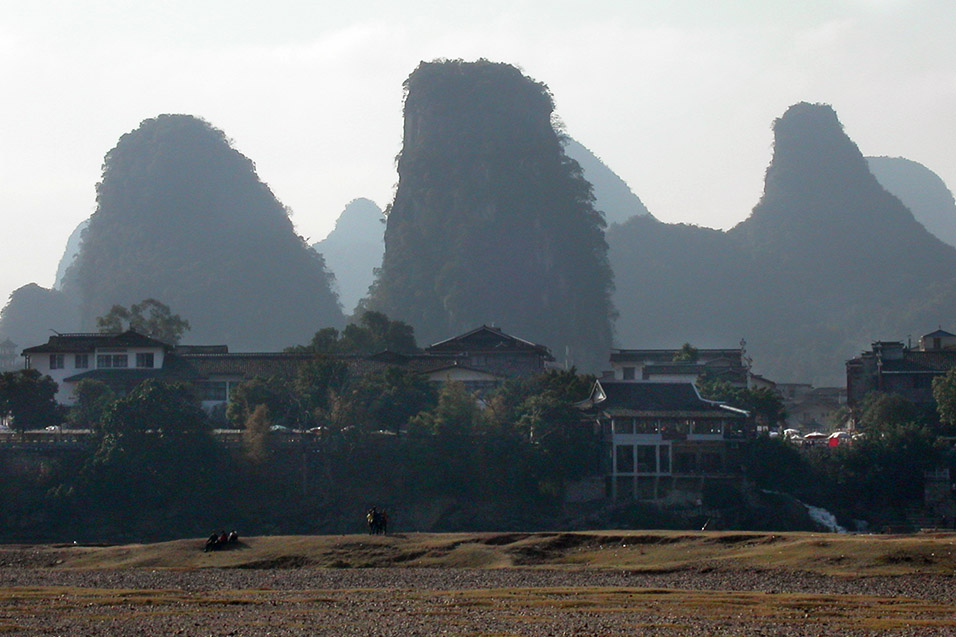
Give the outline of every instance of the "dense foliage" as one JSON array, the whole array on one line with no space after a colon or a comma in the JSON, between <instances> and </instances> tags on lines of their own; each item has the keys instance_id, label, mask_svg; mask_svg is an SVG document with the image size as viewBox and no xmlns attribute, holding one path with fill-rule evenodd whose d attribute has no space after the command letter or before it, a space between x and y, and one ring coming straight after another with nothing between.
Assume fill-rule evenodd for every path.
<instances>
[{"instance_id":1,"label":"dense foliage","mask_svg":"<svg viewBox=\"0 0 956 637\"><path fill-rule=\"evenodd\" d=\"M150 380L123 397L111 396L96 384L85 384L71 421L79 423L96 411L101 414L88 448L39 474L17 478L28 489L19 492L0 483L0 498L12 499L0 514L6 525L3 537L139 540L208 533L211 528L235 526L245 533L360 532L365 508L374 503L387 508L398 528L444 529L541 528L558 523L565 482L594 469L592 452L598 449L590 427L582 427L574 403L594 380L565 371L512 381L480 400L460 384L448 383L438 393L419 375L392 367L351 379L333 358L320 357L294 377L250 381L234 393L230 412L243 413L243 433L239 449L216 443L211 424L187 386ZM35 509L29 517L7 518L28 505ZM297 431L275 426L281 421ZM309 433L298 430L315 424Z\"/></svg>"},{"instance_id":2,"label":"dense foliage","mask_svg":"<svg viewBox=\"0 0 956 637\"><path fill-rule=\"evenodd\" d=\"M413 328L404 322L389 319L384 313L366 310L361 312L357 320L350 322L341 333L334 328L324 328L315 333L308 345L289 347L288 351L299 352L308 351L326 354L355 354L370 355L386 351L404 354L412 354L418 351Z\"/></svg>"},{"instance_id":3,"label":"dense foliage","mask_svg":"<svg viewBox=\"0 0 956 637\"><path fill-rule=\"evenodd\" d=\"M58 386L49 376L43 376L35 368L17 371L0 373L0 419L8 423L11 428L20 431L31 429L39 429L47 426L58 425L62 422L63 410L55 399Z\"/></svg>"},{"instance_id":4,"label":"dense foliage","mask_svg":"<svg viewBox=\"0 0 956 637\"><path fill-rule=\"evenodd\" d=\"M126 305L144 298L159 298L190 319L192 337L201 342L225 343L240 349L277 350L305 339L320 325L341 326L343 319L321 257L295 234L288 212L256 174L253 162L232 148L224 134L199 118L183 115L164 115L144 121L136 130L123 136L105 158L102 181L97 185L97 207L83 235L80 251L64 282L63 289L79 299L82 323L88 328L114 305Z\"/></svg>"},{"instance_id":5,"label":"dense foliage","mask_svg":"<svg viewBox=\"0 0 956 637\"><path fill-rule=\"evenodd\" d=\"M177 314L173 314L168 306L154 299L145 299L141 303L133 304L128 308L115 304L106 315L97 318L97 326L100 332L117 333L132 330L172 345L178 344L184 332L190 329L189 322Z\"/></svg>"},{"instance_id":6,"label":"dense foliage","mask_svg":"<svg viewBox=\"0 0 956 637\"><path fill-rule=\"evenodd\" d=\"M590 370L605 364L611 340L611 278L601 214L594 209L591 187L581 174L580 166L564 154L561 139L550 122L554 104L546 86L529 79L512 66L482 61L471 63L452 61L422 63L406 80L405 136L398 164L399 185L387 215L384 261L367 305L413 325L420 338L432 342L483 324L502 325L508 332L550 346L560 360L568 359Z\"/></svg>"},{"instance_id":7,"label":"dense foliage","mask_svg":"<svg viewBox=\"0 0 956 637\"><path fill-rule=\"evenodd\" d=\"M689 338L704 346L725 346L745 338L759 372L777 381L812 382L817 385L843 384L844 362L874 337L899 338L922 326L928 330L956 311L956 287L949 273L956 269L956 250L931 235L895 197L887 193L868 170L867 161L843 130L831 107L803 103L792 106L775 124L774 157L767 171L764 194L749 218L728 232L661 223L649 217L638 217L610 228L607 234L616 281L615 303L621 314L617 326L619 342L675 347Z\"/></svg>"}]
</instances>

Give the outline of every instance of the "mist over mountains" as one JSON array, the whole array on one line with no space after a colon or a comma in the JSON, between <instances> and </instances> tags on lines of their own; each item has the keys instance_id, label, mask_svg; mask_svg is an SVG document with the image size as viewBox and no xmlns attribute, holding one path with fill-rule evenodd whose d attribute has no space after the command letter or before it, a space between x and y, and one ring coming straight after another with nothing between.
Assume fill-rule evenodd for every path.
<instances>
[{"instance_id":1,"label":"mist over mountains","mask_svg":"<svg viewBox=\"0 0 956 637\"><path fill-rule=\"evenodd\" d=\"M160 299L193 325L186 338L191 342L226 343L238 349L275 350L308 340L321 326L341 326L344 320L322 259L295 233L287 211L256 175L253 163L231 147L224 134L201 119L185 115L163 115L143 122L136 130L126 134L105 157L102 180L97 186L97 207L82 235L78 253L62 278L62 292L48 291L46 305L34 303L38 290L15 296L4 310L2 329L13 338L27 338L10 324L26 301L34 302L26 310L57 331L94 330L96 318L108 312L113 304L129 305L147 298ZM48 312L51 298L67 299L75 310L70 313Z\"/></svg>"},{"instance_id":2,"label":"mist over mountains","mask_svg":"<svg viewBox=\"0 0 956 637\"><path fill-rule=\"evenodd\" d=\"M607 234L616 278L617 342L671 346L690 340L703 346L746 339L759 371L775 380L838 384L843 381L843 362L872 340L896 338L922 328L928 332L956 308L952 273L956 267L956 251L928 232L902 203L879 184L858 148L845 134L834 110L825 105L803 103L792 106L774 125L774 155L766 175L764 194L749 217L727 233L636 218L610 228Z\"/></svg>"},{"instance_id":3,"label":"mist over mountains","mask_svg":"<svg viewBox=\"0 0 956 637\"><path fill-rule=\"evenodd\" d=\"M943 241L952 246L956 246L956 201L953 194L939 176L933 171L919 163L902 157L867 157L869 169L885 189L897 197L930 232Z\"/></svg>"},{"instance_id":4,"label":"mist over mountains","mask_svg":"<svg viewBox=\"0 0 956 637\"><path fill-rule=\"evenodd\" d=\"M336 288L341 306L348 313L352 312L358 303L366 294L374 279L374 270L380 266L384 252L384 241L385 219L381 209L369 199L357 198L348 204L337 219L335 227L325 239L313 244L313 248L324 257L326 267L334 275Z\"/></svg>"},{"instance_id":5,"label":"mist over mountains","mask_svg":"<svg viewBox=\"0 0 956 637\"><path fill-rule=\"evenodd\" d=\"M903 158L866 158L846 135L833 108L820 104L796 103L774 122L774 155L766 173L764 193L748 218L728 231L657 221L623 180L582 145L557 133L550 122L554 104L548 89L505 63L445 61L421 64L406 81L405 126L398 189L386 213L367 198L348 203L328 237L311 248L295 232L286 209L219 129L188 115L165 115L145 121L107 153L95 213L70 236L52 291L31 283L16 290L0 316L0 335L24 346L44 341L50 331L91 330L113 304L128 305L149 297L160 299L193 324L186 342L225 343L236 349L276 350L307 341L317 329L344 324L343 310L374 308L413 325L420 342L433 342L487 323L551 347L557 357L594 371L605 366L610 345L622 347L728 347L745 338L757 372L779 381L843 384L843 363L873 340L913 337L947 322L956 309L956 248L956 203L951 192L931 170Z\"/></svg>"},{"instance_id":6,"label":"mist over mountains","mask_svg":"<svg viewBox=\"0 0 956 637\"><path fill-rule=\"evenodd\" d=\"M584 145L572 138L566 137L564 141L565 154L579 164L586 180L592 184L593 192L595 198L594 207L604 213L607 224L623 222L634 216L647 216L651 214L642 201L631 189L626 182Z\"/></svg>"}]
</instances>

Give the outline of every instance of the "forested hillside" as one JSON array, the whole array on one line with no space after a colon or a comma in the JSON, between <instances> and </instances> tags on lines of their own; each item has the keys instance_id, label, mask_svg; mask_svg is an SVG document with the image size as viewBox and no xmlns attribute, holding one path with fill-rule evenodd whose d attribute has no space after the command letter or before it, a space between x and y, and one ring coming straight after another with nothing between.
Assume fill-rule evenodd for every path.
<instances>
[{"instance_id":1,"label":"forested hillside","mask_svg":"<svg viewBox=\"0 0 956 637\"><path fill-rule=\"evenodd\" d=\"M505 63L447 61L421 64L406 81L404 142L398 165L400 183L387 217L384 264L367 305L412 325L422 342L430 342L485 324L495 324L516 335L550 346L558 359L595 370L606 363L611 337L611 275L607 260L602 217L594 208L590 184L582 178L580 166L566 156L550 120L554 105L548 89Z\"/></svg>"},{"instance_id":2,"label":"forested hillside","mask_svg":"<svg viewBox=\"0 0 956 637\"><path fill-rule=\"evenodd\" d=\"M609 229L608 236L617 285L618 341L625 346L677 346L689 340L700 345L731 345L746 337L758 371L780 381L809 381L819 384L842 384L845 361L875 339L900 339L919 330L930 331L956 313L952 272L956 271L956 251L929 233L900 201L883 189L868 169L865 158L844 132L831 106L802 103L792 106L774 125L774 157L767 171L764 194L748 219L726 233L685 226L671 226L637 218Z\"/></svg>"},{"instance_id":3,"label":"forested hillside","mask_svg":"<svg viewBox=\"0 0 956 637\"><path fill-rule=\"evenodd\" d=\"M136 130L123 136L105 158L102 182L97 185L97 207L84 234L80 250L63 283L63 291L78 299L83 327L88 329L115 304L128 305L146 298L158 298L192 323L189 341L225 343L237 349L276 349L306 341L319 327L341 326L343 318L322 259L294 231L288 212L256 174L253 163L231 147L223 132L202 120L188 115L164 115L144 121Z\"/></svg>"}]
</instances>

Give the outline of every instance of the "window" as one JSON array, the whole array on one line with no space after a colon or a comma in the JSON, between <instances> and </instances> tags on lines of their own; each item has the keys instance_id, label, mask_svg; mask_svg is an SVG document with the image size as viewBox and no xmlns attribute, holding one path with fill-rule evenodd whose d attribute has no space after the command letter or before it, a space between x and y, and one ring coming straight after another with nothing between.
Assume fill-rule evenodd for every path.
<instances>
[{"instance_id":1,"label":"window","mask_svg":"<svg viewBox=\"0 0 956 637\"><path fill-rule=\"evenodd\" d=\"M717 453L704 453L701 457L701 464L704 472L713 473L719 473L722 469L722 465L723 465L721 456Z\"/></svg>"},{"instance_id":2,"label":"window","mask_svg":"<svg viewBox=\"0 0 956 637\"><path fill-rule=\"evenodd\" d=\"M128 356L125 354L97 354L97 368L124 368L128 367Z\"/></svg>"},{"instance_id":3,"label":"window","mask_svg":"<svg viewBox=\"0 0 956 637\"><path fill-rule=\"evenodd\" d=\"M657 445L637 445L637 471L640 473L656 473L657 469Z\"/></svg>"},{"instance_id":4,"label":"window","mask_svg":"<svg viewBox=\"0 0 956 637\"><path fill-rule=\"evenodd\" d=\"M670 446L659 446L659 469L661 473L670 473Z\"/></svg>"},{"instance_id":5,"label":"window","mask_svg":"<svg viewBox=\"0 0 956 637\"><path fill-rule=\"evenodd\" d=\"M154 368L154 354L151 352L147 353L136 353L136 368Z\"/></svg>"},{"instance_id":6,"label":"window","mask_svg":"<svg viewBox=\"0 0 956 637\"><path fill-rule=\"evenodd\" d=\"M697 467L696 456L692 453L676 453L674 456L674 471L677 473L696 473Z\"/></svg>"},{"instance_id":7,"label":"window","mask_svg":"<svg viewBox=\"0 0 956 637\"><path fill-rule=\"evenodd\" d=\"M617 498L623 500L633 499L634 495L634 481L633 477L618 477L616 482Z\"/></svg>"},{"instance_id":8,"label":"window","mask_svg":"<svg viewBox=\"0 0 956 637\"><path fill-rule=\"evenodd\" d=\"M50 369L64 369L64 360L65 356L62 354L50 354Z\"/></svg>"},{"instance_id":9,"label":"window","mask_svg":"<svg viewBox=\"0 0 956 637\"><path fill-rule=\"evenodd\" d=\"M197 384L199 397L201 401L216 401L223 402L227 400L227 385L225 381L202 381Z\"/></svg>"},{"instance_id":10,"label":"window","mask_svg":"<svg viewBox=\"0 0 956 637\"><path fill-rule=\"evenodd\" d=\"M625 366L627 367L623 367L623 380L635 380L635 367L629 366Z\"/></svg>"},{"instance_id":11,"label":"window","mask_svg":"<svg viewBox=\"0 0 956 637\"><path fill-rule=\"evenodd\" d=\"M630 418L613 419L614 434L634 434L634 419Z\"/></svg>"},{"instance_id":12,"label":"window","mask_svg":"<svg viewBox=\"0 0 956 637\"><path fill-rule=\"evenodd\" d=\"M615 464L617 473L633 473L634 467L633 445L621 445L616 447L616 460Z\"/></svg>"},{"instance_id":13,"label":"window","mask_svg":"<svg viewBox=\"0 0 956 637\"><path fill-rule=\"evenodd\" d=\"M85 369L89 368L89 354L75 354L75 368L80 369Z\"/></svg>"},{"instance_id":14,"label":"window","mask_svg":"<svg viewBox=\"0 0 956 637\"><path fill-rule=\"evenodd\" d=\"M697 434L712 435L719 435L723 433L722 422L718 420L702 420L694 422L693 429L693 433Z\"/></svg>"}]
</instances>

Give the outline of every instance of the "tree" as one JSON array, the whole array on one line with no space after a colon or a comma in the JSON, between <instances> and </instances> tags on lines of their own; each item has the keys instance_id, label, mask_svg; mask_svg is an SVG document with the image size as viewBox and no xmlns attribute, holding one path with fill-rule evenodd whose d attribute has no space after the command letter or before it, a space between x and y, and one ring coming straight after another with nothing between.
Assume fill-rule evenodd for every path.
<instances>
[{"instance_id":1,"label":"tree","mask_svg":"<svg viewBox=\"0 0 956 637\"><path fill-rule=\"evenodd\" d=\"M143 515L154 516L159 510L166 519L180 518L194 522L204 505L219 488L221 477L215 474L216 448L210 425L191 387L182 383L149 379L139 384L127 395L115 401L106 411L98 437L97 449L78 475L77 490L81 498L88 498L84 507L103 510L108 516L118 516L118 535L127 535L130 531L128 527L137 524L155 528L155 521Z\"/></svg>"},{"instance_id":2,"label":"tree","mask_svg":"<svg viewBox=\"0 0 956 637\"><path fill-rule=\"evenodd\" d=\"M343 394L348 380L348 367L343 361L327 356L319 356L299 368L289 388L292 394L291 399L299 406L297 426L312 425L318 422L328 420L328 415L335 397Z\"/></svg>"},{"instance_id":3,"label":"tree","mask_svg":"<svg viewBox=\"0 0 956 637\"><path fill-rule=\"evenodd\" d=\"M467 390L462 382L445 382L438 394L437 404L432 409L422 412L412 419L409 425L409 432L417 435L429 434L448 439L459 438L473 433L480 424L482 414L474 395Z\"/></svg>"},{"instance_id":4,"label":"tree","mask_svg":"<svg viewBox=\"0 0 956 637\"><path fill-rule=\"evenodd\" d=\"M58 389L57 383L48 376L43 376L35 368L0 374L0 420L6 420L13 429L21 432L33 428L41 428L51 425L58 425L63 421L64 410L57 402L55 397Z\"/></svg>"},{"instance_id":5,"label":"tree","mask_svg":"<svg viewBox=\"0 0 956 637\"><path fill-rule=\"evenodd\" d=\"M256 407L246 422L243 432L242 442L244 455L253 465L258 466L262 465L267 461L269 452L268 439L271 423L266 405L262 404Z\"/></svg>"},{"instance_id":6,"label":"tree","mask_svg":"<svg viewBox=\"0 0 956 637\"><path fill-rule=\"evenodd\" d=\"M178 439L209 432L208 421L191 387L183 383L149 379L139 384L126 396L113 402L104 415L104 433L116 436L139 436L146 434L162 440Z\"/></svg>"},{"instance_id":7,"label":"tree","mask_svg":"<svg viewBox=\"0 0 956 637\"><path fill-rule=\"evenodd\" d=\"M956 428L956 367L952 367L945 375L934 378L932 382L933 395L937 405L937 410L941 422L949 428L949 434Z\"/></svg>"},{"instance_id":8,"label":"tree","mask_svg":"<svg viewBox=\"0 0 956 637\"><path fill-rule=\"evenodd\" d=\"M384 351L406 354L415 354L418 350L413 328L404 322L390 319L384 313L375 311L364 311L355 322L348 324L341 333L333 327L324 328L315 333L309 345L289 348L290 351L310 351L329 354L337 353L369 355Z\"/></svg>"},{"instance_id":9,"label":"tree","mask_svg":"<svg viewBox=\"0 0 956 637\"><path fill-rule=\"evenodd\" d=\"M724 402L730 405L750 412L752 418L760 425L773 428L785 421L787 413L780 395L767 388L759 388L753 389L734 386L727 382L714 377L703 377L698 381L697 386L702 397L706 399Z\"/></svg>"},{"instance_id":10,"label":"tree","mask_svg":"<svg viewBox=\"0 0 956 637\"><path fill-rule=\"evenodd\" d=\"M672 358L676 362L697 362L699 354L698 349L694 347L689 343L685 343Z\"/></svg>"},{"instance_id":11,"label":"tree","mask_svg":"<svg viewBox=\"0 0 956 637\"><path fill-rule=\"evenodd\" d=\"M294 426L300 419L300 408L294 397L290 379L283 376L274 376L270 377L255 377L241 383L231 391L226 416L229 422L236 428L243 428L257 408L262 405L267 407L270 420L274 424L284 426Z\"/></svg>"},{"instance_id":12,"label":"tree","mask_svg":"<svg viewBox=\"0 0 956 637\"><path fill-rule=\"evenodd\" d=\"M866 394L860 404L857 425L861 430L876 433L884 432L909 423L915 423L921 426L927 424L927 414L925 410L898 394L873 391Z\"/></svg>"},{"instance_id":13,"label":"tree","mask_svg":"<svg viewBox=\"0 0 956 637\"><path fill-rule=\"evenodd\" d=\"M389 366L382 370L370 373L360 380L350 397L352 403L361 411L364 421L370 428L393 431L398 434L405 430L409 421L423 411L436 406L436 391L425 377L417 373L393 366Z\"/></svg>"},{"instance_id":14,"label":"tree","mask_svg":"<svg viewBox=\"0 0 956 637\"><path fill-rule=\"evenodd\" d=\"M116 399L115 393L104 383L95 379L85 378L76 383L73 392L76 401L69 410L68 420L73 428L96 430L100 428L106 412Z\"/></svg>"},{"instance_id":15,"label":"tree","mask_svg":"<svg viewBox=\"0 0 956 637\"><path fill-rule=\"evenodd\" d=\"M119 305L114 305L106 315L97 318L97 325L100 331L116 333L132 330L173 345L178 344L184 332L190 329L189 322L176 314L172 314L170 307L156 299L148 298L137 304L131 305L129 309Z\"/></svg>"}]
</instances>

